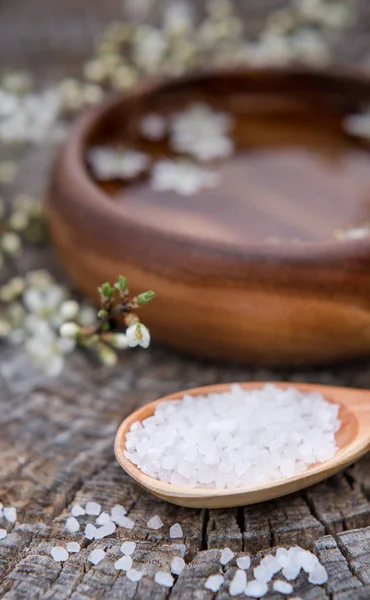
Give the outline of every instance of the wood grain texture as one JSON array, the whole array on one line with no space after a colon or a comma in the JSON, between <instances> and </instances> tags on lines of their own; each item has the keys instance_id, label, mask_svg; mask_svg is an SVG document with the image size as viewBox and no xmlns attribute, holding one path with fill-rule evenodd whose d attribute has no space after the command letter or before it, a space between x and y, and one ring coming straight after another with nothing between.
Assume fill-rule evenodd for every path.
<instances>
[{"instance_id":1,"label":"wood grain texture","mask_svg":"<svg viewBox=\"0 0 370 600\"><path fill-rule=\"evenodd\" d=\"M157 339L191 353L247 363L284 364L316 364L366 355L370 352L370 240L336 241L335 231L368 222L370 150L345 134L340 123L344 114L370 100L370 77L343 70L315 71L294 69L269 71L237 69L192 76L168 84L142 84L131 93L111 99L82 117L75 127L56 165L49 193L48 212L52 236L65 269L82 290L92 298L101 279L114 278L117 272L126 272L135 293L148 286L157 291L157 301L146 308L146 320ZM140 137L138 122L147 111L171 113L201 98L237 116L235 134L237 153L220 167L221 185L188 199L169 192L158 194L144 180L124 187L121 181L111 185L109 192L94 180L85 165L89 147L122 139L140 150L149 150ZM166 157L170 150L153 150Z\"/></svg>"},{"instance_id":2,"label":"wood grain texture","mask_svg":"<svg viewBox=\"0 0 370 600\"><path fill-rule=\"evenodd\" d=\"M370 371L368 362L318 369L274 369L252 368L192 360L158 346L155 341L150 352L127 352L113 372L91 365L82 354L71 357L62 376L52 382L34 370L21 351L0 346L0 501L17 506L19 516L17 524L10 527L7 539L0 542L0 596L6 600L65 599L82 600L134 598L211 600L214 595L204 589L205 579L214 572L222 547L229 546L239 553L250 552L255 564L261 554L280 544L286 546L296 543L316 551L329 570L330 580L324 588L308 585L304 577L295 584L295 594L306 600L369 600L370 589L366 573L369 562L370 458L366 457L341 474L304 492L285 498L234 510L197 511L175 507L151 497L133 484L115 461L112 450L115 432L122 419L135 408L179 389L230 381L287 380L370 388ZM75 0L27 0L6 0L0 3L0 50L2 66L32 66L38 80L53 81L62 74L77 73L82 61L89 55L95 35L112 19L121 14L121 1ZM94 545L87 541L82 552L61 567L49 559L52 545L63 544L73 538L63 530L68 508L73 502L84 502L95 498L107 509L117 502L124 504L138 524L132 532L120 532L107 542L108 559L94 568L86 558ZM187 567L169 592L157 586L150 575L135 586L112 568L122 540L130 538L138 542L140 564L168 566L172 550L168 537L168 527L176 522L181 522L185 535ZM0 159L16 158L21 169L15 186L2 188L0 192L9 202L17 189L41 193L45 187L52 152L49 147L11 151L1 146ZM336 40L336 57L341 63L370 65L369 29L370 25L370 4L364 0L360 4L361 18L355 30L346 32ZM14 268L1 272L4 277L45 265L62 279L61 267L49 249L28 248ZM279 0L241 0L239 4L246 17L246 27L255 34L268 10L284 3ZM153 514L159 514L165 523L163 530L149 534L145 524ZM234 559L225 570L227 580L231 579L236 567ZM224 586L216 596L217 600L230 600ZM282 600L276 593L268 600Z\"/></svg>"}]
</instances>

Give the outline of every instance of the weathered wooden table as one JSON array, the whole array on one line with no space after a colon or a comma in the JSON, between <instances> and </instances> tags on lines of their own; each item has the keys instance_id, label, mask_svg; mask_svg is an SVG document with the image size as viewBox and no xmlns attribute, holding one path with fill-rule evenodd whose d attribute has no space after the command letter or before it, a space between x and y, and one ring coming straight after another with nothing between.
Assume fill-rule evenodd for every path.
<instances>
[{"instance_id":1,"label":"weathered wooden table","mask_svg":"<svg viewBox=\"0 0 370 600\"><path fill-rule=\"evenodd\" d=\"M302 577L295 583L295 592L304 599L363 600L370 598L370 457L365 458L343 473L322 484L290 497L260 505L231 510L186 510L166 504L141 491L127 478L114 459L112 447L115 431L121 419L136 406L176 390L208 383L244 380L274 380L307 381L370 388L370 363L315 370L264 370L205 363L180 356L154 345L150 351L127 353L113 371L97 368L81 354L74 354L61 378L48 381L34 371L21 352L4 347L0 347L0 501L18 508L18 520L6 539L0 542L0 596L7 599L29 599L168 598L212 598L213 594L203 588L206 577L214 572L220 549L227 545L236 552L248 551L254 555L278 545L298 544L316 551L329 573L329 582L325 587L312 586ZM53 81L64 75L78 73L81 64L91 51L93 39L111 20L120 16L121 0L48 0L4 1L0 4L0 67L30 68L40 81ZM75 538L63 530L69 506L75 502L84 503L93 499L108 509L117 502L123 504L137 524L132 531L122 529L102 542L84 542L82 551L62 566L50 557L51 547ZM355 31L343 33L336 54L340 61L368 66L370 57L370 6L366 0L360 2L361 17ZM183 527L187 567L170 591L153 582L155 570L168 567L173 551L168 534L169 526L178 521ZM43 148L18 154L21 169L16 186L36 192L45 186L49 151ZM137 541L136 562L149 573L137 585L112 568L123 538ZM240 1L250 27L257 30L269 8L284 3L279 0ZM32 250L16 265L20 273L45 263L56 273L59 268L51 253ZM86 560L93 546L106 547L109 557L95 567ZM160 515L166 526L157 532L147 530L146 521L156 514ZM235 562L225 569L227 579L232 578ZM228 598L228 592L221 591L216 598ZM8 156L8 151L2 147L0 157ZM11 195L14 189L6 188L4 195ZM278 599L282 596L275 593L267 597Z\"/></svg>"}]
</instances>

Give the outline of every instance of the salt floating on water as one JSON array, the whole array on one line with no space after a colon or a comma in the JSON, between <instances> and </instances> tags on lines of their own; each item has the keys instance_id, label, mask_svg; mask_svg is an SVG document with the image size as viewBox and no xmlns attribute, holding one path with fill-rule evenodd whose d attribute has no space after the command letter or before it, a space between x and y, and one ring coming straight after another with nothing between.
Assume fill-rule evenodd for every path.
<instances>
[{"instance_id":1,"label":"salt floating on water","mask_svg":"<svg viewBox=\"0 0 370 600\"><path fill-rule=\"evenodd\" d=\"M0 529L0 540L3 539L5 539L7 536L8 535L6 530L1 528Z\"/></svg>"},{"instance_id":2,"label":"salt floating on water","mask_svg":"<svg viewBox=\"0 0 370 600\"><path fill-rule=\"evenodd\" d=\"M11 523L15 523L17 518L17 516L16 509L13 507L4 507L3 510L3 515L7 521Z\"/></svg>"},{"instance_id":3,"label":"salt floating on water","mask_svg":"<svg viewBox=\"0 0 370 600\"><path fill-rule=\"evenodd\" d=\"M234 555L230 548L224 548L221 553L220 562L223 565L225 565L233 559Z\"/></svg>"},{"instance_id":4,"label":"salt floating on water","mask_svg":"<svg viewBox=\"0 0 370 600\"><path fill-rule=\"evenodd\" d=\"M123 554L129 556L133 554L135 550L136 546L136 543L132 541L126 541L121 545L120 549Z\"/></svg>"},{"instance_id":5,"label":"salt floating on water","mask_svg":"<svg viewBox=\"0 0 370 600\"><path fill-rule=\"evenodd\" d=\"M67 560L68 560L69 555L66 549L60 546L57 546L52 548L51 553L52 558L57 562L63 562Z\"/></svg>"},{"instance_id":6,"label":"salt floating on water","mask_svg":"<svg viewBox=\"0 0 370 600\"><path fill-rule=\"evenodd\" d=\"M99 564L104 558L106 555L105 551L101 549L94 549L90 554L88 558L89 562L90 562L95 565Z\"/></svg>"},{"instance_id":7,"label":"salt floating on water","mask_svg":"<svg viewBox=\"0 0 370 600\"><path fill-rule=\"evenodd\" d=\"M67 518L66 524L66 528L69 532L74 533L79 531L80 527L80 525L78 521L75 517L71 516L72 517Z\"/></svg>"},{"instance_id":8,"label":"salt floating on water","mask_svg":"<svg viewBox=\"0 0 370 600\"><path fill-rule=\"evenodd\" d=\"M317 392L302 393L294 387L284 390L270 384L259 390L244 390L235 384L229 392L195 397L185 396L182 400L163 403L158 406L153 416L140 423L135 423L126 437L125 456L140 469L153 478L175 485L194 488L232 489L260 485L299 474L314 464L328 460L333 457L337 449L334 435L340 427L339 406L328 402Z\"/></svg>"},{"instance_id":9,"label":"salt floating on water","mask_svg":"<svg viewBox=\"0 0 370 600\"><path fill-rule=\"evenodd\" d=\"M239 569L246 570L248 570L250 566L251 562L251 560L249 556L244 556L237 558L236 562Z\"/></svg>"},{"instance_id":10,"label":"salt floating on water","mask_svg":"<svg viewBox=\"0 0 370 600\"><path fill-rule=\"evenodd\" d=\"M97 518L95 522L96 522L97 525L103 525L111 522L112 521L111 517L108 513L104 512L102 512Z\"/></svg>"},{"instance_id":11,"label":"salt floating on water","mask_svg":"<svg viewBox=\"0 0 370 600\"><path fill-rule=\"evenodd\" d=\"M205 588L210 590L213 592L217 592L220 588L221 586L224 582L224 577L220 574L209 576L205 583Z\"/></svg>"},{"instance_id":12,"label":"salt floating on water","mask_svg":"<svg viewBox=\"0 0 370 600\"><path fill-rule=\"evenodd\" d=\"M126 572L126 576L130 581L135 582L137 582L141 580L142 578L142 573L138 571L135 569L130 569Z\"/></svg>"},{"instance_id":13,"label":"salt floating on water","mask_svg":"<svg viewBox=\"0 0 370 600\"><path fill-rule=\"evenodd\" d=\"M91 501L86 503L86 508L85 506L86 512L87 514L93 516L97 516L100 514L101 510L101 505L95 502L94 502Z\"/></svg>"},{"instance_id":14,"label":"salt floating on water","mask_svg":"<svg viewBox=\"0 0 370 600\"><path fill-rule=\"evenodd\" d=\"M81 548L79 543L74 541L70 541L72 542L68 542L66 546L66 550L70 553L77 553L79 552Z\"/></svg>"},{"instance_id":15,"label":"salt floating on water","mask_svg":"<svg viewBox=\"0 0 370 600\"><path fill-rule=\"evenodd\" d=\"M71 509L71 515L74 517L82 516L86 514L86 512L84 508L80 505L78 504L74 504Z\"/></svg>"},{"instance_id":16,"label":"salt floating on water","mask_svg":"<svg viewBox=\"0 0 370 600\"><path fill-rule=\"evenodd\" d=\"M176 557L172 560L171 565L171 572L176 575L180 575L184 569L185 567L185 562L183 558L179 557Z\"/></svg>"},{"instance_id":17,"label":"salt floating on water","mask_svg":"<svg viewBox=\"0 0 370 600\"><path fill-rule=\"evenodd\" d=\"M117 570L129 571L132 567L133 562L131 557L129 556L124 555L115 562L114 567Z\"/></svg>"},{"instance_id":18,"label":"salt floating on water","mask_svg":"<svg viewBox=\"0 0 370 600\"><path fill-rule=\"evenodd\" d=\"M155 573L155 582L160 585L170 588L173 586L174 580L174 579L170 573L161 571L159 571Z\"/></svg>"},{"instance_id":19,"label":"salt floating on water","mask_svg":"<svg viewBox=\"0 0 370 600\"><path fill-rule=\"evenodd\" d=\"M247 581L247 576L244 570L237 570L233 579L230 584L229 591L230 596L236 596L243 593L246 587Z\"/></svg>"},{"instance_id":20,"label":"salt floating on water","mask_svg":"<svg viewBox=\"0 0 370 600\"><path fill-rule=\"evenodd\" d=\"M245 591L245 595L254 598L260 598L264 596L267 592L268 590L268 584L262 581L254 580L247 584Z\"/></svg>"},{"instance_id":21,"label":"salt floating on water","mask_svg":"<svg viewBox=\"0 0 370 600\"><path fill-rule=\"evenodd\" d=\"M156 515L150 519L149 520L147 523L147 526L152 529L157 530L163 527L164 523L163 522L158 515Z\"/></svg>"},{"instance_id":22,"label":"salt floating on water","mask_svg":"<svg viewBox=\"0 0 370 600\"><path fill-rule=\"evenodd\" d=\"M174 539L183 537L183 532L180 524L179 523L175 523L175 524L171 526L169 534L170 534L170 538Z\"/></svg>"},{"instance_id":23,"label":"salt floating on water","mask_svg":"<svg viewBox=\"0 0 370 600\"><path fill-rule=\"evenodd\" d=\"M273 583L273 589L276 591L281 593L285 595L291 594L293 590L293 586L289 583L282 580L275 580Z\"/></svg>"}]
</instances>

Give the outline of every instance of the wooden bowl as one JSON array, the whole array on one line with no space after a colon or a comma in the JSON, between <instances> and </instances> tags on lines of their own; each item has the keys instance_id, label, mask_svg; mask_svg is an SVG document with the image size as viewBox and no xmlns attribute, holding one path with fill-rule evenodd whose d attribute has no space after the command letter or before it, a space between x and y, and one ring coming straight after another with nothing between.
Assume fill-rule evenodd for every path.
<instances>
[{"instance_id":1,"label":"wooden bowl","mask_svg":"<svg viewBox=\"0 0 370 600\"><path fill-rule=\"evenodd\" d=\"M370 223L370 169L369 146L344 132L341 119L370 101L370 81L360 74L331 71L257 70L246 69L204 73L166 82L141 85L129 93L109 99L79 118L56 164L52 178L47 207L52 238L67 272L84 293L97 300L96 287L105 280L115 280L120 272L126 276L134 293L153 288L158 297L143 310L142 319L152 329L153 339L198 355L243 362L283 365L322 363L364 356L370 352L370 239L343 239L341 232ZM139 123L142 115L153 111L167 115L198 100L235 114L236 155L210 166L220 172L221 185L187 198L171 192L156 193L144 177L126 186L117 180L104 185L93 180L86 163L87 150L94 145L121 142L159 157L170 155L167 143L149 143L140 136Z\"/></svg>"},{"instance_id":2,"label":"wooden bowl","mask_svg":"<svg viewBox=\"0 0 370 600\"><path fill-rule=\"evenodd\" d=\"M157 497L177 505L195 508L222 508L240 506L266 501L292 493L321 481L340 471L370 450L370 412L369 391L301 383L294 386L304 393L315 391L321 393L326 400L340 405L339 417L341 421L341 427L336 435L337 451L333 458L325 462L314 465L302 473L289 478L284 478L270 483L248 488L228 489L185 488L160 481L145 474L125 457L126 436L134 422L140 422L153 415L158 405L164 402L182 399L184 395L196 396L228 392L231 384L221 384L192 389L176 393L148 404L128 416L122 423L117 432L115 442L115 455L122 468L143 488ZM254 382L238 384L244 389L250 390L264 388L265 383ZM283 390L291 387L291 383L273 383Z\"/></svg>"}]
</instances>

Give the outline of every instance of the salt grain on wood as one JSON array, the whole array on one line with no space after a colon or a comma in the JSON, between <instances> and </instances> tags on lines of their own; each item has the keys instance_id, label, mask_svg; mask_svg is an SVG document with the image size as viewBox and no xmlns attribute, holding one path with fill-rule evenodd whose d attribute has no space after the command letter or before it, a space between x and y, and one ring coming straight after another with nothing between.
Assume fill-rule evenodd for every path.
<instances>
[{"instance_id":1,"label":"salt grain on wood","mask_svg":"<svg viewBox=\"0 0 370 600\"><path fill-rule=\"evenodd\" d=\"M80 530L80 524L76 518L72 516L73 517L69 517L66 522L66 528L69 532L74 533Z\"/></svg>"},{"instance_id":2,"label":"salt grain on wood","mask_svg":"<svg viewBox=\"0 0 370 600\"><path fill-rule=\"evenodd\" d=\"M17 518L17 516L16 509L13 507L4 507L3 510L3 515L7 521L11 523L15 523Z\"/></svg>"},{"instance_id":3,"label":"salt grain on wood","mask_svg":"<svg viewBox=\"0 0 370 600\"><path fill-rule=\"evenodd\" d=\"M86 514L86 512L84 508L79 504L74 504L71 509L71 515L75 517L82 516Z\"/></svg>"},{"instance_id":4,"label":"salt grain on wood","mask_svg":"<svg viewBox=\"0 0 370 600\"><path fill-rule=\"evenodd\" d=\"M101 527L97 529L94 536L96 540L105 538L106 537L112 534L116 531L116 524L111 521Z\"/></svg>"},{"instance_id":5,"label":"salt grain on wood","mask_svg":"<svg viewBox=\"0 0 370 600\"><path fill-rule=\"evenodd\" d=\"M171 526L169 534L170 534L170 538L174 539L183 537L183 532L180 524L179 523L175 523L175 524Z\"/></svg>"},{"instance_id":6,"label":"salt grain on wood","mask_svg":"<svg viewBox=\"0 0 370 600\"><path fill-rule=\"evenodd\" d=\"M217 574L215 575L209 576L205 583L205 588L212 591L213 592L217 592L220 588L221 586L224 582L224 578L221 574Z\"/></svg>"},{"instance_id":7,"label":"salt grain on wood","mask_svg":"<svg viewBox=\"0 0 370 600\"><path fill-rule=\"evenodd\" d=\"M254 580L247 584L245 592L245 595L254 598L260 598L264 596L267 592L268 590L268 584L262 581Z\"/></svg>"},{"instance_id":8,"label":"salt grain on wood","mask_svg":"<svg viewBox=\"0 0 370 600\"><path fill-rule=\"evenodd\" d=\"M131 557L129 556L124 555L115 562L114 567L117 570L129 571L132 567L133 562Z\"/></svg>"},{"instance_id":9,"label":"salt grain on wood","mask_svg":"<svg viewBox=\"0 0 370 600\"><path fill-rule=\"evenodd\" d=\"M249 556L242 556L238 558L237 558L236 562L239 569L246 570L248 570L250 566L251 562L251 560Z\"/></svg>"},{"instance_id":10,"label":"salt grain on wood","mask_svg":"<svg viewBox=\"0 0 370 600\"><path fill-rule=\"evenodd\" d=\"M229 589L229 594L233 597L243 593L245 590L247 582L247 576L244 570L237 570L232 581L231 582Z\"/></svg>"},{"instance_id":11,"label":"salt grain on wood","mask_svg":"<svg viewBox=\"0 0 370 600\"><path fill-rule=\"evenodd\" d=\"M112 507L111 512L111 521L112 519L115 523L116 522L116 518L120 518L125 516L127 514L127 510L121 505L116 505Z\"/></svg>"},{"instance_id":12,"label":"salt grain on wood","mask_svg":"<svg viewBox=\"0 0 370 600\"><path fill-rule=\"evenodd\" d=\"M99 564L104 558L106 555L105 551L100 549L94 549L90 554L88 558L89 562L90 562L95 565Z\"/></svg>"},{"instance_id":13,"label":"salt grain on wood","mask_svg":"<svg viewBox=\"0 0 370 600\"><path fill-rule=\"evenodd\" d=\"M6 530L1 528L0 531L0 540L3 539L5 539L7 536L8 535Z\"/></svg>"},{"instance_id":14,"label":"salt grain on wood","mask_svg":"<svg viewBox=\"0 0 370 600\"><path fill-rule=\"evenodd\" d=\"M72 542L68 542L66 546L66 550L70 553L77 553L79 552L81 548L79 543L74 541L70 541Z\"/></svg>"},{"instance_id":15,"label":"salt grain on wood","mask_svg":"<svg viewBox=\"0 0 370 600\"><path fill-rule=\"evenodd\" d=\"M270 582L273 576L273 574L267 566L260 565L254 569L253 572L255 579L266 583Z\"/></svg>"},{"instance_id":16,"label":"salt grain on wood","mask_svg":"<svg viewBox=\"0 0 370 600\"><path fill-rule=\"evenodd\" d=\"M119 517L115 517L115 523L119 526L130 530L134 528L135 524L135 522L129 518L125 516L121 516Z\"/></svg>"},{"instance_id":17,"label":"salt grain on wood","mask_svg":"<svg viewBox=\"0 0 370 600\"><path fill-rule=\"evenodd\" d=\"M234 558L234 554L231 550L230 548L224 548L221 553L220 562L222 565L226 565L229 562Z\"/></svg>"},{"instance_id":18,"label":"salt grain on wood","mask_svg":"<svg viewBox=\"0 0 370 600\"><path fill-rule=\"evenodd\" d=\"M141 575L143 574L135 569L129 569L126 574L126 576L129 580L133 582L137 582L141 580L143 575Z\"/></svg>"},{"instance_id":19,"label":"salt grain on wood","mask_svg":"<svg viewBox=\"0 0 370 600\"><path fill-rule=\"evenodd\" d=\"M175 575L180 575L184 569L185 567L185 562L183 558L179 557L176 557L172 560L171 565L171 572Z\"/></svg>"},{"instance_id":20,"label":"salt grain on wood","mask_svg":"<svg viewBox=\"0 0 370 600\"><path fill-rule=\"evenodd\" d=\"M91 501L86 503L86 508L85 506L86 512L87 514L93 516L97 516L100 514L101 510L101 505L95 502L94 502Z\"/></svg>"},{"instance_id":21,"label":"salt grain on wood","mask_svg":"<svg viewBox=\"0 0 370 600\"><path fill-rule=\"evenodd\" d=\"M161 571L157 571L155 574L155 582L160 585L170 588L173 586L174 580L174 579L170 573Z\"/></svg>"},{"instance_id":22,"label":"salt grain on wood","mask_svg":"<svg viewBox=\"0 0 370 600\"><path fill-rule=\"evenodd\" d=\"M244 390L235 384L229 392L196 397L185 396L182 400L163 403L156 408L154 415L140 423L135 423L126 437L125 457L151 477L175 485L194 488L232 489L257 486L301 473L315 463L325 461L333 457L337 449L335 435L340 427L339 406L326 401L322 395L316 392L303 393L293 387L283 390L271 385L259 390Z\"/></svg>"},{"instance_id":23,"label":"salt grain on wood","mask_svg":"<svg viewBox=\"0 0 370 600\"><path fill-rule=\"evenodd\" d=\"M164 523L163 522L158 515L156 515L150 519L149 520L147 523L147 526L151 529L157 530L163 527Z\"/></svg>"},{"instance_id":24,"label":"salt grain on wood","mask_svg":"<svg viewBox=\"0 0 370 600\"><path fill-rule=\"evenodd\" d=\"M325 568L320 564L316 565L309 575L308 580L309 582L313 584L322 585L327 582L328 578L327 572Z\"/></svg>"},{"instance_id":25,"label":"salt grain on wood","mask_svg":"<svg viewBox=\"0 0 370 600\"><path fill-rule=\"evenodd\" d=\"M293 586L289 583L282 580L275 580L273 583L273 589L278 592L282 594L287 595L291 594L293 590Z\"/></svg>"},{"instance_id":26,"label":"salt grain on wood","mask_svg":"<svg viewBox=\"0 0 370 600\"><path fill-rule=\"evenodd\" d=\"M132 541L126 541L121 545L120 549L123 554L129 556L133 554L135 550L136 546L136 543Z\"/></svg>"},{"instance_id":27,"label":"salt grain on wood","mask_svg":"<svg viewBox=\"0 0 370 600\"><path fill-rule=\"evenodd\" d=\"M111 522L112 521L111 517L108 513L104 512L103 512L97 517L96 522L96 524L99 525L103 525Z\"/></svg>"},{"instance_id":28,"label":"salt grain on wood","mask_svg":"<svg viewBox=\"0 0 370 600\"><path fill-rule=\"evenodd\" d=\"M66 549L60 546L57 546L52 548L51 553L52 558L57 562L63 562L67 560L68 560L69 555Z\"/></svg>"},{"instance_id":29,"label":"salt grain on wood","mask_svg":"<svg viewBox=\"0 0 370 600\"><path fill-rule=\"evenodd\" d=\"M85 530L84 534L87 539L92 540L94 539L97 531L97 528L92 523L88 523L85 528Z\"/></svg>"}]
</instances>

